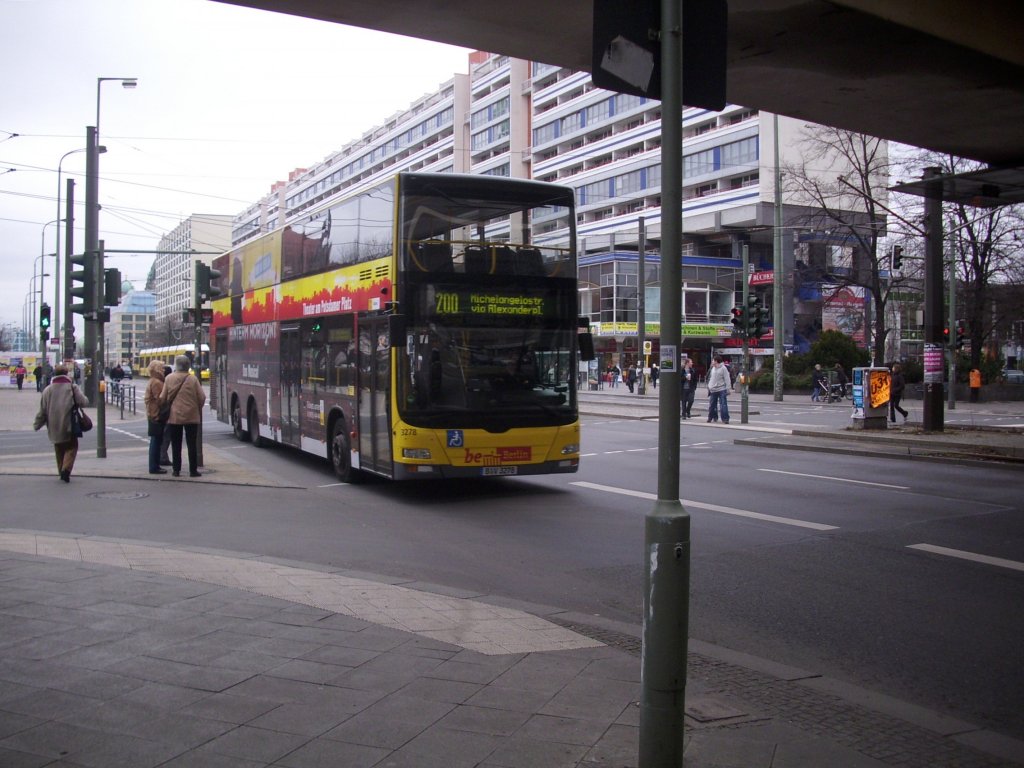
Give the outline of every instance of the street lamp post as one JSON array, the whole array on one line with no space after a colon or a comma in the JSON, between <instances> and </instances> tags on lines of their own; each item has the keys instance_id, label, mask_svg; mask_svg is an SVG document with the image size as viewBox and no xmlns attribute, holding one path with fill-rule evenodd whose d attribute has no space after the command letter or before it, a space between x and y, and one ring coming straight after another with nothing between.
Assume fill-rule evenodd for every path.
<instances>
[{"instance_id":1,"label":"street lamp post","mask_svg":"<svg viewBox=\"0 0 1024 768\"><path fill-rule=\"evenodd\" d=\"M64 358L68 357L72 354L68 344L69 335L63 328L61 320L73 326L73 319L69 310L62 315L61 307L70 304L70 293L66 302L61 293L60 238L60 223L65 220L61 209L62 199L61 179L63 162L69 155L87 151L88 148L84 147L66 152L58 162L57 204L56 259L54 298L54 319L53 328L60 339ZM64 270L65 276L70 272L70 261L68 259ZM70 255L66 247L65 252L66 260ZM99 146L98 151L102 153L106 149ZM69 220L69 236L71 229L71 224ZM72 242L70 235L67 242ZM70 279L66 277L65 284ZM71 289L68 284L66 290Z\"/></svg>"},{"instance_id":2,"label":"street lamp post","mask_svg":"<svg viewBox=\"0 0 1024 768\"><path fill-rule=\"evenodd\" d=\"M93 320L86 319L85 343L87 355L91 355L93 363L90 376L86 381L86 394L97 408L97 458L106 458L105 421L105 404L99 381L102 376L103 354L104 312L105 308L103 302L104 276L103 253L99 238L99 213L98 190L99 158L99 135L102 83L110 81L119 81L124 88L131 89L137 87L137 77L99 77L97 81L95 126L87 127L87 147L88 151L86 189L85 251L93 256L94 293L91 301L95 314Z\"/></svg>"}]
</instances>

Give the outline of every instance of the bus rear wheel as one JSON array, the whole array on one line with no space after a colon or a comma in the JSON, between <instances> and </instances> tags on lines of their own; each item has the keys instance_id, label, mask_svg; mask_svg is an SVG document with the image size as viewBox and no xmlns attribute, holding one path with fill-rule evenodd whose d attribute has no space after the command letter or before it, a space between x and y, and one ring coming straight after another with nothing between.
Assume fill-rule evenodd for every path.
<instances>
[{"instance_id":1,"label":"bus rear wheel","mask_svg":"<svg viewBox=\"0 0 1024 768\"><path fill-rule=\"evenodd\" d=\"M330 444L331 461L336 475L340 481L347 483L356 483L359 479L359 471L351 466L351 445L349 436L343 419L339 418L332 426Z\"/></svg>"},{"instance_id":2,"label":"bus rear wheel","mask_svg":"<svg viewBox=\"0 0 1024 768\"><path fill-rule=\"evenodd\" d=\"M248 432L250 440L255 447L266 447L266 441L260 435L260 431L258 417L258 412L254 403L249 407L248 424Z\"/></svg>"},{"instance_id":3,"label":"bus rear wheel","mask_svg":"<svg viewBox=\"0 0 1024 768\"><path fill-rule=\"evenodd\" d=\"M248 441L249 435L242 425L242 417L240 404L236 399L231 414L232 430L236 439L243 442Z\"/></svg>"}]
</instances>

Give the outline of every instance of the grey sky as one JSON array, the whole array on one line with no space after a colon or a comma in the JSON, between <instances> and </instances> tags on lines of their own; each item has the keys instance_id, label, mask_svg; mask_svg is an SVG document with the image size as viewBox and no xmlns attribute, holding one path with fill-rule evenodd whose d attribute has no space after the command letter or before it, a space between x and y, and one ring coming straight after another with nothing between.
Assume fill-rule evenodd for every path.
<instances>
[{"instance_id":1,"label":"grey sky","mask_svg":"<svg viewBox=\"0 0 1024 768\"><path fill-rule=\"evenodd\" d=\"M6 31L0 53L0 239L0 323L19 322L38 255L55 251L55 225L43 226L57 218L57 163L65 153L85 146L85 128L95 122L97 77L138 77L138 88L126 91L116 81L102 84L100 125L101 143L109 150L100 159L101 237L111 249L155 250L159 237L191 213L237 214L295 168L311 165L469 67L466 49L236 7L206 0L0 0L0 27ZM141 288L153 257L149 255L112 257L107 261ZM76 200L84 201L84 152L66 157L62 173L77 178ZM53 257L46 258L45 301L53 304ZM76 212L76 249L81 250L83 210Z\"/></svg>"}]
</instances>

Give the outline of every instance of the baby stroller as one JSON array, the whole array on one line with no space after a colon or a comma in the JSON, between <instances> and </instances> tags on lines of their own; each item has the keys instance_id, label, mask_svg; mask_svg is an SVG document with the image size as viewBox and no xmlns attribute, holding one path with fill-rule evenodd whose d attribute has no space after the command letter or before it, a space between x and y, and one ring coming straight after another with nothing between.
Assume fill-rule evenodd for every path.
<instances>
[{"instance_id":1,"label":"baby stroller","mask_svg":"<svg viewBox=\"0 0 1024 768\"><path fill-rule=\"evenodd\" d=\"M825 402L842 402L844 397L849 396L846 384L841 383L835 371L829 371L827 380L821 382L821 385L824 390Z\"/></svg>"},{"instance_id":2,"label":"baby stroller","mask_svg":"<svg viewBox=\"0 0 1024 768\"><path fill-rule=\"evenodd\" d=\"M837 402L841 402L844 398L848 396L846 385L836 382L830 382L828 385L828 390L826 394L826 400L828 403Z\"/></svg>"}]
</instances>

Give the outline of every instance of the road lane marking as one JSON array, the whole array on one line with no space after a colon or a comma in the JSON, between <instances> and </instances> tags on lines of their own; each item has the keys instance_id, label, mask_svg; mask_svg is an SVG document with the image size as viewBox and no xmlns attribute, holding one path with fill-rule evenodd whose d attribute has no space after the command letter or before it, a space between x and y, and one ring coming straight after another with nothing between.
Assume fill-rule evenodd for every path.
<instances>
[{"instance_id":1,"label":"road lane marking","mask_svg":"<svg viewBox=\"0 0 1024 768\"><path fill-rule=\"evenodd\" d=\"M910 490L910 486L904 486L867 481L828 476L806 473L787 471L759 467L757 471L773 473L824 480L857 484L890 489L905 490Z\"/></svg>"},{"instance_id":2,"label":"road lane marking","mask_svg":"<svg viewBox=\"0 0 1024 768\"><path fill-rule=\"evenodd\" d=\"M923 543L908 546L908 548L946 556L1019 571L1024 571L1024 563L1007 559L990 556Z\"/></svg>"},{"instance_id":3,"label":"road lane marking","mask_svg":"<svg viewBox=\"0 0 1024 768\"><path fill-rule=\"evenodd\" d=\"M822 531L839 530L836 526L770 515L762 513L691 500L681 499L681 503L685 506L770 522ZM572 485L605 492L629 496L653 501L658 499L656 494L597 484L584 481L573 481Z\"/></svg>"}]
</instances>

